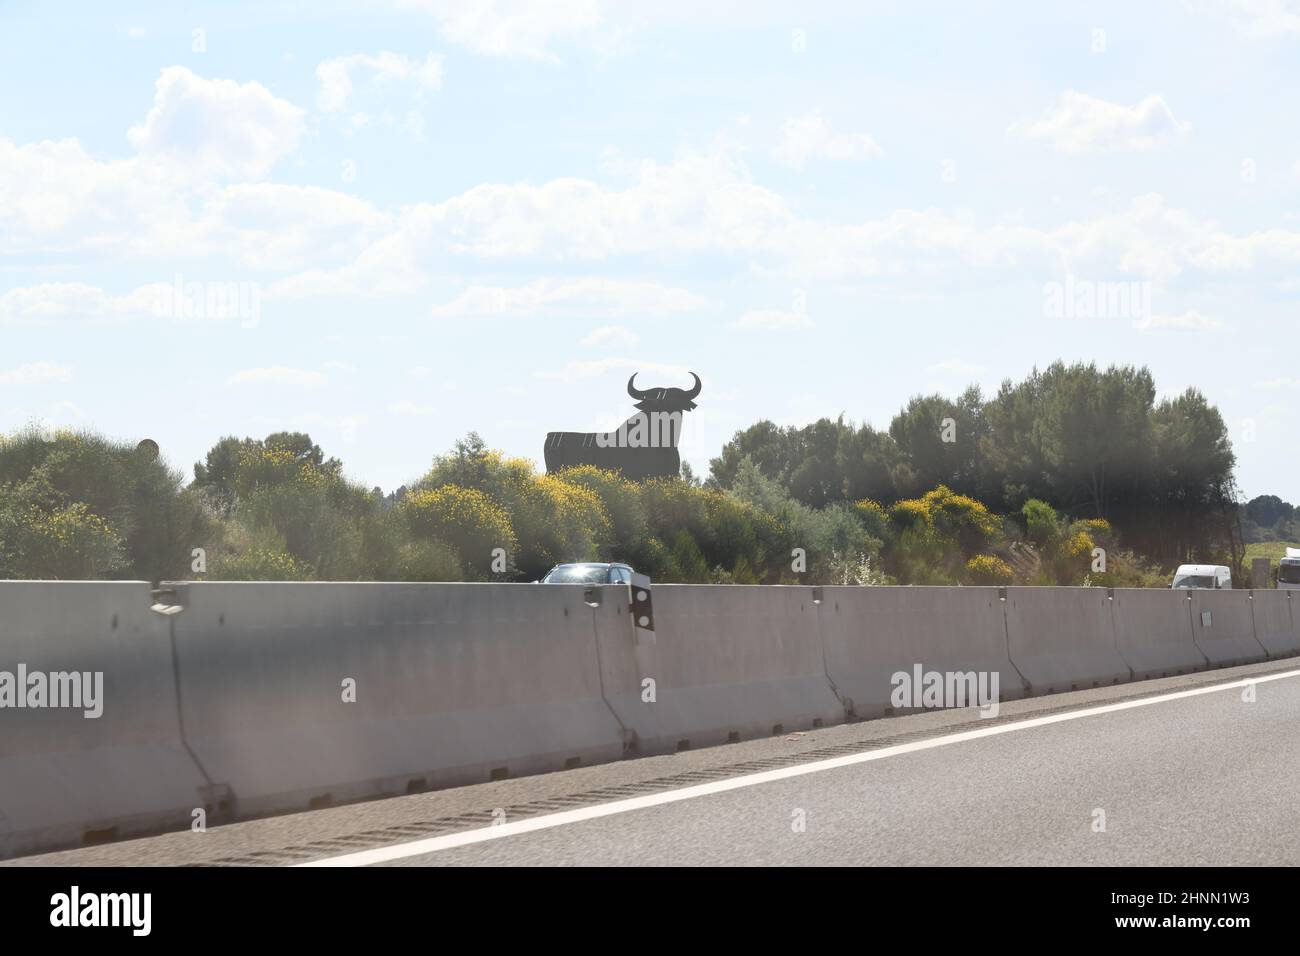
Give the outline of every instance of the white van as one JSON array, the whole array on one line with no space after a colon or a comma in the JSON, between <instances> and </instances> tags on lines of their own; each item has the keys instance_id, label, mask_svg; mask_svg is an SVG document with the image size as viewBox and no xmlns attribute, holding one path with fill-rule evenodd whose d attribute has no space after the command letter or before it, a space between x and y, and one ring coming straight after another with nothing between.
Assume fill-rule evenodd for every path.
<instances>
[{"instance_id":1,"label":"white van","mask_svg":"<svg viewBox=\"0 0 1300 956\"><path fill-rule=\"evenodd\" d=\"M1175 574L1171 587L1175 589L1184 588L1232 589L1231 570L1226 566L1202 565L1180 565Z\"/></svg>"},{"instance_id":2,"label":"white van","mask_svg":"<svg viewBox=\"0 0 1300 956\"><path fill-rule=\"evenodd\" d=\"M1280 560L1277 572L1277 588L1282 589L1291 589L1300 590L1300 548L1287 547L1285 556Z\"/></svg>"}]
</instances>

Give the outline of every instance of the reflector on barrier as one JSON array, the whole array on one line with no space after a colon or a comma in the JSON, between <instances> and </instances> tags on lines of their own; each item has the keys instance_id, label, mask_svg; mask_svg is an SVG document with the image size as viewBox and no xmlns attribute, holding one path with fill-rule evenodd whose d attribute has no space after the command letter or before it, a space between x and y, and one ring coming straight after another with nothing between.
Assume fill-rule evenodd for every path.
<instances>
[{"instance_id":1,"label":"reflector on barrier","mask_svg":"<svg viewBox=\"0 0 1300 956\"><path fill-rule=\"evenodd\" d=\"M633 572L631 579L631 597L630 608L633 618L634 627L640 630L653 633L655 629L651 588L651 579L646 575Z\"/></svg>"}]
</instances>

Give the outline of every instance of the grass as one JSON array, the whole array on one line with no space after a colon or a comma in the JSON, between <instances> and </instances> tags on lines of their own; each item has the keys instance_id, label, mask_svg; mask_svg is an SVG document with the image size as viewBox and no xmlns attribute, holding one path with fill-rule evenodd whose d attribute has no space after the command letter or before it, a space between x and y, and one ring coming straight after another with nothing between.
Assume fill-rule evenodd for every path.
<instances>
[{"instance_id":1,"label":"grass","mask_svg":"<svg viewBox=\"0 0 1300 956\"><path fill-rule=\"evenodd\" d=\"M1269 559L1272 566L1276 566L1281 558L1285 556L1287 546L1300 549L1300 541L1270 541L1247 544L1245 552L1245 565L1248 569L1253 558L1265 557Z\"/></svg>"}]
</instances>

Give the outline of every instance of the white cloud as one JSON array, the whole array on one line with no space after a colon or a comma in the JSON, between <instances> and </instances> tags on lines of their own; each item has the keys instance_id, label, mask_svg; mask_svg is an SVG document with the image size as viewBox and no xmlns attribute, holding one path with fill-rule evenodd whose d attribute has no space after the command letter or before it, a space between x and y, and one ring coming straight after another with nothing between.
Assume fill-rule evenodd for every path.
<instances>
[{"instance_id":1,"label":"white cloud","mask_svg":"<svg viewBox=\"0 0 1300 956\"><path fill-rule=\"evenodd\" d=\"M1190 130L1190 124L1177 120L1163 98L1155 94L1148 96L1132 107L1112 103L1071 90L1063 94L1060 104L1042 120L1028 124L1013 124L1012 129L1028 137L1049 140L1057 151L1071 153L1150 150L1165 142L1185 136Z\"/></svg>"},{"instance_id":2,"label":"white cloud","mask_svg":"<svg viewBox=\"0 0 1300 956\"><path fill-rule=\"evenodd\" d=\"M335 113L344 111L354 91L353 75L361 72L370 73L372 84L379 87L401 85L411 89L417 95L440 90L442 80L442 58L431 53L421 62L400 54L384 51L377 54L354 54L325 60L317 65L316 74L320 87L316 105L322 112Z\"/></svg>"},{"instance_id":3,"label":"white cloud","mask_svg":"<svg viewBox=\"0 0 1300 956\"><path fill-rule=\"evenodd\" d=\"M257 84L203 79L178 66L162 72L156 85L154 105L145 120L129 132L138 152L126 159L100 160L73 138L20 145L0 138L0 252L85 250L107 258L163 258L233 254L254 268L301 268L306 264L355 259L389 218L361 200L330 190L244 181L222 186L221 179L258 179L297 144L303 112Z\"/></svg>"},{"instance_id":4,"label":"white cloud","mask_svg":"<svg viewBox=\"0 0 1300 956\"><path fill-rule=\"evenodd\" d=\"M1221 9L1240 31L1248 35L1258 37L1273 37L1300 32L1300 0L1213 0L1213 5Z\"/></svg>"},{"instance_id":5,"label":"white cloud","mask_svg":"<svg viewBox=\"0 0 1300 956\"><path fill-rule=\"evenodd\" d=\"M43 361L23 365L12 369L0 370L0 385L31 386L71 382L73 375L70 367L52 362Z\"/></svg>"},{"instance_id":6,"label":"white cloud","mask_svg":"<svg viewBox=\"0 0 1300 956\"><path fill-rule=\"evenodd\" d=\"M1290 377L1279 377L1261 381L1256 384L1256 388L1263 390L1287 390L1300 389L1300 378Z\"/></svg>"},{"instance_id":7,"label":"white cloud","mask_svg":"<svg viewBox=\"0 0 1300 956\"><path fill-rule=\"evenodd\" d=\"M777 331L807 328L813 324L805 312L778 310L753 310L745 313L730 324L732 328L740 329Z\"/></svg>"},{"instance_id":8,"label":"white cloud","mask_svg":"<svg viewBox=\"0 0 1300 956\"><path fill-rule=\"evenodd\" d=\"M114 253L137 251L143 246L158 250L196 241L191 214L174 184L180 174L138 160L101 162L90 156L75 139L39 142L22 146L0 138L0 249L11 252L26 248L86 248Z\"/></svg>"},{"instance_id":9,"label":"white cloud","mask_svg":"<svg viewBox=\"0 0 1300 956\"><path fill-rule=\"evenodd\" d=\"M558 57L550 47L558 40L580 40L593 44L599 43L605 19L601 0L549 0L543 3L536 0L397 0L400 6L427 11L437 20L446 39L478 54L558 62Z\"/></svg>"},{"instance_id":10,"label":"white cloud","mask_svg":"<svg viewBox=\"0 0 1300 956\"><path fill-rule=\"evenodd\" d=\"M680 387L689 388L692 384L691 374L684 366L672 365L625 357L610 357L601 359L569 362L562 369L534 373L539 378L559 380L568 383L603 376L616 371L637 372L654 377L657 383L666 386L682 381Z\"/></svg>"},{"instance_id":11,"label":"white cloud","mask_svg":"<svg viewBox=\"0 0 1300 956\"><path fill-rule=\"evenodd\" d=\"M299 387L317 387L327 383L327 377L322 373L314 371L277 365L278 366L245 369L235 373L227 380L227 384L237 386L249 384L272 384Z\"/></svg>"},{"instance_id":12,"label":"white cloud","mask_svg":"<svg viewBox=\"0 0 1300 956\"><path fill-rule=\"evenodd\" d=\"M535 264L599 262L640 256L665 269L694 266L702 256L717 260L712 268L778 274L799 279L846 278L925 279L952 284L1028 273L1048 277L1069 269L1079 274L1166 280L1188 270L1218 274L1271 267L1283 275L1300 261L1300 231L1276 229L1238 235L1166 203L1158 193L1140 196L1118 211L1052 225L1030 225L1019 219L981 222L969 213L903 209L860 222L833 222L800 216L780 194L755 184L732 150L722 145L708 153L682 152L673 162L626 164L635 178L619 189L583 179L561 178L538 184L483 184L437 204L423 203L403 208L394 228L343 269L317 269L284 281L307 295L417 291L429 275L455 273L454 256ZM457 308L481 312L524 307L530 296L545 298L544 286L524 291L483 287L438 310Z\"/></svg>"},{"instance_id":13,"label":"white cloud","mask_svg":"<svg viewBox=\"0 0 1300 956\"><path fill-rule=\"evenodd\" d=\"M862 160L883 156L883 150L869 135L838 133L832 130L826 121L818 115L812 114L787 120L782 127L779 140L772 153L775 162L800 170L812 159L839 160Z\"/></svg>"},{"instance_id":14,"label":"white cloud","mask_svg":"<svg viewBox=\"0 0 1300 956\"><path fill-rule=\"evenodd\" d=\"M153 113L136 131L142 153L127 160L103 161L90 156L75 139L18 146L0 139L0 253L87 250L104 259L237 256L238 269L291 271L270 286L266 299L365 294L380 296L419 293L431 276L460 274L455 258L528 262L533 270L559 262L582 265L640 257L668 274L709 257L712 269L822 279L922 279L954 284L1028 272L1046 276L1066 265L1080 273L1165 280L1191 269L1212 275L1271 267L1283 274L1300 262L1300 232L1281 229L1235 234L1148 194L1116 212L1055 225L1029 224L1019 218L980 221L968 213L903 209L858 222L802 216L781 194L755 183L736 148L721 140L706 152L682 150L671 161L641 160L604 165L618 185L567 177L534 183L484 183L437 203L418 203L386 211L339 191L266 182L211 183L165 135L174 127L200 126L217 139L233 123L236 146L224 148L217 168L259 175L293 139L294 119L278 133L273 123L253 138L241 121L211 104L248 100L271 116L302 114L256 85L204 80L176 66L160 78ZM537 281L521 286L471 286L437 313L526 313L537 308L607 317L699 309L703 300L673 286L591 277Z\"/></svg>"},{"instance_id":15,"label":"white cloud","mask_svg":"<svg viewBox=\"0 0 1300 956\"><path fill-rule=\"evenodd\" d=\"M370 243L392 228L393 217L349 194L317 187L264 183L248 183L227 186L203 205L201 222L210 242L237 251L240 262L251 268L294 269L317 263L346 261L361 254Z\"/></svg>"},{"instance_id":16,"label":"white cloud","mask_svg":"<svg viewBox=\"0 0 1300 956\"><path fill-rule=\"evenodd\" d=\"M198 176L252 180L264 179L278 160L295 149L303 129L303 110L275 96L259 83L203 78L180 66L165 67L156 83L154 105L142 123L129 129L128 138L144 161L162 161L172 170L185 170L190 177Z\"/></svg>"},{"instance_id":17,"label":"white cloud","mask_svg":"<svg viewBox=\"0 0 1300 956\"><path fill-rule=\"evenodd\" d=\"M171 290L167 284L152 284L140 287L122 296L110 295L100 288L79 282L49 283L12 289L0 297L0 325L38 325L61 319L89 319L93 320L142 317L156 314L156 307Z\"/></svg>"},{"instance_id":18,"label":"white cloud","mask_svg":"<svg viewBox=\"0 0 1300 956\"><path fill-rule=\"evenodd\" d=\"M1133 326L1142 331L1180 330L1193 331L1213 331L1223 328L1224 324L1221 320L1215 319L1193 310L1177 315L1154 315L1134 321Z\"/></svg>"},{"instance_id":19,"label":"white cloud","mask_svg":"<svg viewBox=\"0 0 1300 956\"><path fill-rule=\"evenodd\" d=\"M1272 229L1241 235L1226 232L1213 220L1199 220L1184 210L1168 207L1157 193L1136 197L1126 210L1090 220L1065 224L1052 231L1064 252L1076 260L1107 264L1125 273L1165 281L1191 268L1212 275L1254 270L1274 262L1284 270L1300 260L1300 232Z\"/></svg>"},{"instance_id":20,"label":"white cloud","mask_svg":"<svg viewBox=\"0 0 1300 956\"><path fill-rule=\"evenodd\" d=\"M650 160L628 165L636 178L624 188L608 188L590 180L563 178L540 184L483 184L438 204L421 204L404 209L398 230L373 248L365 263L307 280L316 287L370 287L407 282L424 269L446 270L449 254L483 259L531 259L584 262L648 255L660 262L693 263L703 256L731 258L730 267L772 269L803 277L892 275L908 265L939 276L951 276L954 257L978 266L1024 266L1027 260L1045 267L1060 260L1050 235L1020 224L977 226L968 215L958 218L936 211L900 210L881 219L850 225L800 217L782 195L753 183L734 151L722 144L707 153L684 151L668 164Z\"/></svg>"},{"instance_id":21,"label":"white cloud","mask_svg":"<svg viewBox=\"0 0 1300 956\"><path fill-rule=\"evenodd\" d=\"M595 329L580 340L580 345L591 348L627 348L638 344L639 338L635 333L621 326L604 326Z\"/></svg>"},{"instance_id":22,"label":"white cloud","mask_svg":"<svg viewBox=\"0 0 1300 956\"><path fill-rule=\"evenodd\" d=\"M433 316L487 316L491 315L524 316L541 313L569 313L618 315L641 314L665 314L690 311L705 305L705 300L685 289L669 287L654 283L593 277L568 280L542 279L518 287L471 286L449 303L432 307Z\"/></svg>"}]
</instances>

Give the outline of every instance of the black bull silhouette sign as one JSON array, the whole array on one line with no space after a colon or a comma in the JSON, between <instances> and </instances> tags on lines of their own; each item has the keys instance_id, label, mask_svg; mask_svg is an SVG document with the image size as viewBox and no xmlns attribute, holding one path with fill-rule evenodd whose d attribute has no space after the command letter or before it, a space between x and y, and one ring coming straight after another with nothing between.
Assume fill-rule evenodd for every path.
<instances>
[{"instance_id":1,"label":"black bull silhouette sign","mask_svg":"<svg viewBox=\"0 0 1300 956\"><path fill-rule=\"evenodd\" d=\"M621 472L625 478L636 481L652 478L677 476L680 471L680 457L677 447L684 412L697 408L694 400L700 393L703 384L693 371L694 386L690 389L658 388L639 390L635 387L635 374L629 379L627 390L639 411L613 431L600 433L550 432L547 436L544 455L547 472L552 473L568 467L588 465Z\"/></svg>"}]
</instances>

